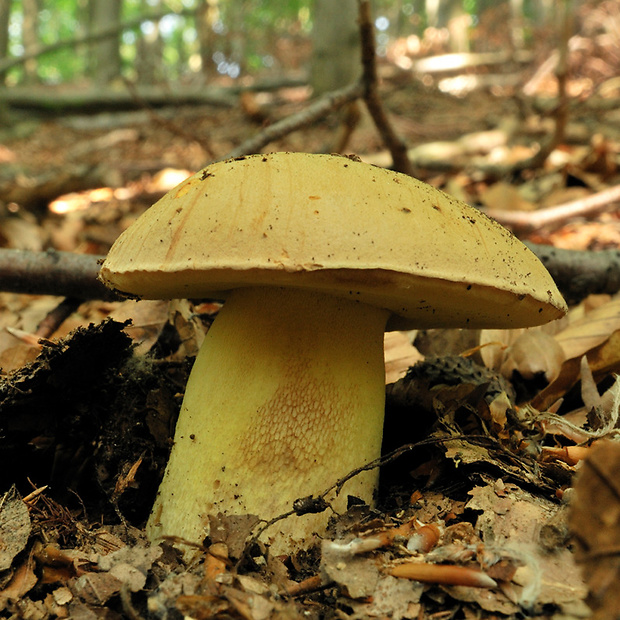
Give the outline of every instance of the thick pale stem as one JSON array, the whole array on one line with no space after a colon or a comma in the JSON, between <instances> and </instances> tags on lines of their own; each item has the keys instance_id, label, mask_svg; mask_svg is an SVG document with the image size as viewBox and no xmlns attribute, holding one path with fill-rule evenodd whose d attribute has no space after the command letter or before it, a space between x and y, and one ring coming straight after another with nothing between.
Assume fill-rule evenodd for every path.
<instances>
[{"instance_id":1,"label":"thick pale stem","mask_svg":"<svg viewBox=\"0 0 620 620\"><path fill-rule=\"evenodd\" d=\"M250 288L233 291L210 329L192 370L176 430L174 446L147 528L151 540L163 535L175 535L198 542L208 533L208 514L254 514L266 520L291 509L294 499L322 492L350 471L380 455L384 406L383 332L388 312L364 304L306 291L266 288ZM286 550L291 540L307 543L313 532L323 533L329 514L294 516L278 524L267 535L278 549ZM360 474L346 484L339 498L330 497L336 510L343 510L349 493L372 503L378 475L375 470Z\"/></svg>"}]
</instances>

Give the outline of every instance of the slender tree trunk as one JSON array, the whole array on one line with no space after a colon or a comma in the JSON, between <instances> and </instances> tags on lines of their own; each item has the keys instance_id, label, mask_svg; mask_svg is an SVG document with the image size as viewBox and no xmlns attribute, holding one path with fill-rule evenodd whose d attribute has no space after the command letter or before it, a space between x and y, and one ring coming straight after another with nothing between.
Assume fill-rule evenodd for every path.
<instances>
[{"instance_id":1,"label":"slender tree trunk","mask_svg":"<svg viewBox=\"0 0 620 620\"><path fill-rule=\"evenodd\" d=\"M9 48L9 35L8 31L11 6L11 0L0 0L0 61L8 56ZM0 86L5 82L6 72L0 72Z\"/></svg>"},{"instance_id":2,"label":"slender tree trunk","mask_svg":"<svg viewBox=\"0 0 620 620\"><path fill-rule=\"evenodd\" d=\"M91 47L91 69L94 80L100 84L107 84L121 75L120 37L110 37ZM90 0L90 28L92 33L111 28L120 24L122 0Z\"/></svg>"},{"instance_id":3,"label":"slender tree trunk","mask_svg":"<svg viewBox=\"0 0 620 620\"><path fill-rule=\"evenodd\" d=\"M22 26L22 37L24 48L26 54L38 46L38 22L39 4L38 0L22 0L23 19ZM33 83L38 81L37 68L38 64L36 59L32 59L24 63L25 78L24 82L29 83Z\"/></svg>"},{"instance_id":4,"label":"slender tree trunk","mask_svg":"<svg viewBox=\"0 0 620 620\"><path fill-rule=\"evenodd\" d=\"M212 43L214 34L213 27L220 17L219 4L219 0L199 0L196 12L195 25L199 43L199 50L201 61L201 67L202 73L207 80L212 75L214 47Z\"/></svg>"},{"instance_id":5,"label":"slender tree trunk","mask_svg":"<svg viewBox=\"0 0 620 620\"><path fill-rule=\"evenodd\" d=\"M359 37L357 21L358 4L356 0L315 0L314 7L314 22L312 36L314 46L311 71L311 82L315 96L330 91L345 87L359 77L361 70L359 47Z\"/></svg>"},{"instance_id":6,"label":"slender tree trunk","mask_svg":"<svg viewBox=\"0 0 620 620\"><path fill-rule=\"evenodd\" d=\"M159 22L145 22L141 30L137 41L137 45L135 69L137 74L137 81L142 84L155 84L161 81L163 77L162 72L162 50L163 46L159 26ZM149 9L154 9L158 10L162 7L160 0L155 3L142 0L141 5L142 10L145 14Z\"/></svg>"},{"instance_id":7,"label":"slender tree trunk","mask_svg":"<svg viewBox=\"0 0 620 620\"><path fill-rule=\"evenodd\" d=\"M238 63L241 70L245 69L245 60L248 40L252 35L248 32L246 20L232 19L231 23L235 25L231 32L232 36L227 36L228 51L227 56L229 61ZM240 0L241 15L252 9L247 6L248 0ZM268 28L267 30L267 40L269 40ZM229 16L232 12L229 9Z\"/></svg>"}]
</instances>

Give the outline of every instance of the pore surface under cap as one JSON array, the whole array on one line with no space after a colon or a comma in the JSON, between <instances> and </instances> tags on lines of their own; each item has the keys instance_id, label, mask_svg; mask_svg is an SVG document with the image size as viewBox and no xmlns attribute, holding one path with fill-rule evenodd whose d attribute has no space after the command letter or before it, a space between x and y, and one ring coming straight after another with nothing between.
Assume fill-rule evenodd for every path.
<instances>
[{"instance_id":1,"label":"pore surface under cap","mask_svg":"<svg viewBox=\"0 0 620 620\"><path fill-rule=\"evenodd\" d=\"M140 217L115 243L100 273L105 283L119 291L144 298L225 297L228 290L244 286L276 286L312 289L386 308L417 327L438 326L485 327L513 327L540 324L563 315L566 306L550 276L534 254L496 222L471 207L414 178L339 156L296 153L273 153L217 162L182 182Z\"/></svg>"}]
</instances>

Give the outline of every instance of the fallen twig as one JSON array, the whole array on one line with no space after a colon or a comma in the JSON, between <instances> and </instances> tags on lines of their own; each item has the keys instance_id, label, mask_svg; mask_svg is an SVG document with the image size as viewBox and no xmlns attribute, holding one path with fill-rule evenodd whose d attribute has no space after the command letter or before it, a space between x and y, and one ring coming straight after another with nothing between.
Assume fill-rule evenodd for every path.
<instances>
[{"instance_id":1,"label":"fallen twig","mask_svg":"<svg viewBox=\"0 0 620 620\"><path fill-rule=\"evenodd\" d=\"M328 114L361 97L364 91L363 83L358 82L341 89L327 94L314 102L305 109L298 113L283 119L269 126L228 153L227 159L260 152L267 144L289 134L322 118Z\"/></svg>"},{"instance_id":2,"label":"fallen twig","mask_svg":"<svg viewBox=\"0 0 620 620\"><path fill-rule=\"evenodd\" d=\"M39 295L52 295L72 297L81 300L97 299L104 300L118 300L123 299L105 287L97 278L99 262L105 257L50 250L42 252L6 249L0 249L0 291ZM596 293L613 294L620 290L620 250L606 250L595 252L558 249L551 246L528 243L527 244L546 266L569 304L577 303L589 294Z\"/></svg>"},{"instance_id":3,"label":"fallen twig","mask_svg":"<svg viewBox=\"0 0 620 620\"><path fill-rule=\"evenodd\" d=\"M587 197L552 207L532 212L492 210L484 210L485 213L503 225L509 227L516 235L524 235L543 228L557 227L564 224L569 218L591 216L606 211L616 203L620 202L620 184Z\"/></svg>"},{"instance_id":4,"label":"fallen twig","mask_svg":"<svg viewBox=\"0 0 620 620\"><path fill-rule=\"evenodd\" d=\"M359 12L361 43L363 74L361 79L365 87L363 99L376 127L392 156L394 170L410 175L414 174L408 157L406 144L394 131L384 110L378 91L378 80L376 62L376 49L374 33L374 25L371 18L371 9L369 0L360 0L359 7Z\"/></svg>"},{"instance_id":5,"label":"fallen twig","mask_svg":"<svg viewBox=\"0 0 620 620\"><path fill-rule=\"evenodd\" d=\"M575 305L590 294L614 294L620 290L620 250L613 249L597 251L582 251L562 249L546 245L538 245L525 242L540 259L551 274L558 287L569 305Z\"/></svg>"},{"instance_id":6,"label":"fallen twig","mask_svg":"<svg viewBox=\"0 0 620 620\"><path fill-rule=\"evenodd\" d=\"M77 254L52 250L42 252L8 249L1 249L0 254L0 291L39 295L56 295L83 299L117 300L121 298L103 285L97 278L101 256Z\"/></svg>"}]
</instances>

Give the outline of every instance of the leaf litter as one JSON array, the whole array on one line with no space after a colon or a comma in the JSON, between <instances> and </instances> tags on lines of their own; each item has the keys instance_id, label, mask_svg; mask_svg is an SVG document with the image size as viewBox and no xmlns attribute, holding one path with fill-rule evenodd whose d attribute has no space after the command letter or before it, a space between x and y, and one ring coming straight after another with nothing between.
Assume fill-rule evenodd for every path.
<instances>
[{"instance_id":1,"label":"leaf litter","mask_svg":"<svg viewBox=\"0 0 620 620\"><path fill-rule=\"evenodd\" d=\"M617 383L620 351L618 297L592 296L573 308L568 319L543 329L508 333L427 332L400 334L386 360L389 376L380 502L374 509L351 499L348 512L333 516L329 534L320 546L277 557L254 536L255 518L213 517L211 535L188 563L169 540L151 546L140 529L148 514L170 449L170 438L189 368L218 305L85 302L47 341L36 337L36 326L61 300L2 294L0 349L0 477L5 494L0 498L0 616L10 618L300 618L586 618L608 619L617 615L618 506ZM568 203L613 182L617 174L617 151L610 114L599 115L600 131L580 145L563 145L552 153L544 170L528 171L517 189L484 172L500 145L505 162L524 158L513 127L539 133L545 119L537 115L515 124L481 159L480 173L470 174L455 158L427 178L464 199L507 211ZM85 204L68 216L46 218L41 227L24 207L1 218L7 247L48 247L104 254L111 242L162 189L124 173L125 185L105 198L90 192L72 196ZM596 221L578 220L544 225L531 232L531 239L570 248L616 247L620 238L617 213L610 211ZM436 119L439 111L463 138L442 144L454 148L488 130L488 105L464 100L460 111L439 98L429 105ZM65 164L51 124L21 147L27 155ZM317 125L312 136L287 138L276 146L282 150L320 150L332 129ZM191 152L180 143L167 151L178 169L195 170L206 154ZM412 102L421 96L400 86L393 94L394 113L405 129ZM152 140L123 144L123 155L147 147L152 159L170 139L154 139L155 128L142 128ZM62 128L70 159L96 135L77 136ZM242 125L236 110L225 120L202 114L203 122L225 128ZM352 148L361 151L370 141L360 132ZM10 145L17 159L20 142ZM221 143L222 154L233 144Z\"/></svg>"},{"instance_id":2,"label":"leaf litter","mask_svg":"<svg viewBox=\"0 0 620 620\"><path fill-rule=\"evenodd\" d=\"M544 351L547 337L571 343L578 366L578 403L554 402L554 407L540 411L514 391L515 372L524 383L563 374L540 355L541 364L520 353L494 370L481 364L481 347L461 356L427 357L411 366L404 377L387 386L386 432L382 470L389 481L382 489L381 510L352 503L348 512L333 519L329 536L318 548L304 550L292 557L271 557L268 548L253 537L256 520L220 517L212 522L211 537L189 566L169 541L151 546L132 524L144 518L167 456L169 430L160 419L174 419L188 367L169 352L181 343L165 344L170 333L159 304L146 306L143 322L160 326L147 332L113 320L79 330L55 344L43 343L36 360L7 376L0 386L3 455L16 460L26 480L43 478L42 472L55 467L64 476L78 455L84 471L74 472L72 496L54 493L58 480L22 499L14 487L1 498L0 509L0 604L6 616L87 617L103 611L104 617L173 617L175 612L194 617L276 618L321 615L334 608L351 617L415 618L432 611L481 609L489 617L587 618L586 600L608 610L609 589L584 580L575 559L586 564L613 547L614 527L607 524L618 504L613 492L579 504L571 487L574 472L597 477L609 486L614 477L597 471L598 446L615 445L620 392L615 381L601 389L588 362L590 352L605 345L604 337L591 335L609 311L603 304L557 335L526 331L529 351ZM167 322L188 324L186 348L207 329L214 308L172 307ZM119 432L111 432L105 412L114 410ZM84 410L99 418L93 425L83 423ZM130 395L132 403L124 412L118 403ZM110 376L116 378L116 390L109 391ZM158 369L163 379L146 378ZM573 347L583 333L583 347ZM582 551L573 553L573 539ZM403 433L412 441L402 446ZM29 456L16 459L24 449Z\"/></svg>"},{"instance_id":3,"label":"leaf litter","mask_svg":"<svg viewBox=\"0 0 620 620\"><path fill-rule=\"evenodd\" d=\"M586 588L568 543L569 484L576 465L554 457L548 450L614 435L619 400L615 385L598 398L592 373L581 367L583 402L598 413L599 427L591 428L588 418L570 423L555 412L535 412L530 405L518 406L509 380L466 357L428 359L411 367L406 377L388 387L388 437L390 425L403 426L389 411L409 408L409 415L426 421L429 438L403 451L433 463L431 475L420 463L395 463L408 471L416 492L393 488L384 512L354 505L331 526L333 538L295 558L270 557L269 550L251 538L253 518L244 524L225 520L212 523L213 538L194 564L187 567L170 542L152 547L130 523L113 526L83 524L83 505L67 511L44 490L23 501L14 488L4 495L0 507L1 571L0 603L6 612L45 617L87 617L93 609L105 609L108 617L145 613L167 618L173 609L194 617L226 615L245 618L295 617L333 605L352 617L416 617L422 609L477 607L504 616L526 614L535 617L585 617ZM20 430L10 413L24 411L44 386L52 400L74 380L75 355L95 395L98 373L122 374L132 359L133 343L125 334L126 324L109 321L100 329L88 328L51 347L46 345L35 361L5 381L2 387L4 432L15 441ZM139 474L145 459L155 468L156 443L163 441L158 432L126 453L140 456L131 461L111 463L102 444L91 455L96 478L104 490L99 500L120 513L123 498L148 484ZM39 433L53 416L72 417L64 405L63 411L46 410ZM290 596L304 579L314 579L314 590ZM80 440L103 442L101 428L89 435L76 433ZM150 393L144 395L144 407L162 406ZM431 542L420 546L419 538L431 530ZM598 504L588 505L588 514L595 519ZM77 390L78 394L87 406L91 394ZM23 469L36 472L34 459ZM33 437L23 438L24 445L32 445ZM214 557L220 567L212 574ZM142 333L127 332L142 341Z\"/></svg>"}]
</instances>

